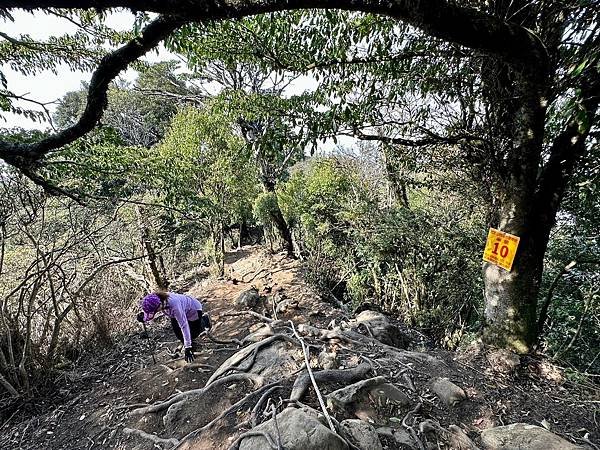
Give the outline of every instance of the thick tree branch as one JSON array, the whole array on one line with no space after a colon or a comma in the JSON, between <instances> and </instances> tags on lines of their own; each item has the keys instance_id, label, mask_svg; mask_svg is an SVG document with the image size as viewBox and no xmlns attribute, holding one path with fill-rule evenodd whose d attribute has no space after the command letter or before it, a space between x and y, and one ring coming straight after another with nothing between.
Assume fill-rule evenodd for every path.
<instances>
[{"instance_id":1,"label":"thick tree branch","mask_svg":"<svg viewBox=\"0 0 600 450\"><path fill-rule=\"evenodd\" d=\"M139 58L178 28L185 23L184 19L161 16L149 24L138 38L134 39L118 49L104 57L91 78L85 111L76 124L58 133L52 135L36 143L28 144L0 141L0 157L10 164L20 169L35 182L47 188L47 183L40 183L41 177L31 177L32 170L40 159L50 151L59 148L72 142L91 131L101 118L107 103L107 90L111 81L132 62ZM51 189L55 194L56 189Z\"/></svg>"},{"instance_id":2,"label":"thick tree branch","mask_svg":"<svg viewBox=\"0 0 600 450\"><path fill-rule=\"evenodd\" d=\"M556 138L552 144L550 151L550 157L539 177L539 188L536 194L536 204L540 209L542 224L548 227L553 226L555 216L563 196L569 179L575 168L576 163L580 160L586 150L586 139L595 120L598 107L600 103L600 75L595 61L590 64L581 76L581 97L579 101L580 112L575 112L565 128ZM583 123L582 116L586 119Z\"/></svg>"},{"instance_id":3,"label":"thick tree branch","mask_svg":"<svg viewBox=\"0 0 600 450\"><path fill-rule=\"evenodd\" d=\"M4 8L21 8L30 9L55 7L72 9L121 7L170 15L179 15L191 21L217 20L231 18L239 18L251 15L286 10L309 9L337 9L368 12L387 16L401 20L421 29L431 35L488 53L499 55L508 61L539 69L541 63L542 73L546 70L547 53L541 41L530 31L519 25L509 23L480 11L445 0L348 0L208 0L4 0Z\"/></svg>"},{"instance_id":4,"label":"thick tree branch","mask_svg":"<svg viewBox=\"0 0 600 450\"><path fill-rule=\"evenodd\" d=\"M106 106L108 84L129 64L139 58L186 22L239 18L251 15L276 11L312 8L321 9L337 9L366 12L388 16L413 25L434 36L490 54L495 54L514 64L530 77L545 77L547 69L547 53L541 41L527 29L518 25L507 23L498 18L472 8L463 7L446 0L354 0L350 1L332 0L218 0L4 0L2 12L12 8L36 9L45 8L63 8L72 9L121 7L170 15L160 17L148 25L140 36L103 58L93 75L88 92L86 108L78 122L73 126L33 144L15 143L0 140L0 158L29 174L34 173L38 161L51 151L73 142L93 129L100 119ZM427 145L427 143L406 141L401 143L405 145ZM38 176L34 181L41 181Z\"/></svg>"},{"instance_id":5,"label":"thick tree branch","mask_svg":"<svg viewBox=\"0 0 600 450\"><path fill-rule=\"evenodd\" d=\"M366 134L359 130L355 130L354 134L347 133L347 135L356 137L361 140L382 142L388 144L401 145L411 147L420 147L439 144L445 144L454 145L462 142L475 141L482 141L481 137L474 136L467 134L460 134L453 136L441 136L431 132L426 133L431 137L416 139L412 139Z\"/></svg>"},{"instance_id":6,"label":"thick tree branch","mask_svg":"<svg viewBox=\"0 0 600 450\"><path fill-rule=\"evenodd\" d=\"M256 52L256 55L266 59L275 67L279 69L302 73L309 72L316 69L326 69L343 66L372 65L410 60L417 58L430 58L438 55L431 52L426 52L406 52L394 54L385 57L381 56L354 57L350 58L328 60L310 63L305 66L295 66L283 62L274 55L267 53L260 53ZM453 55L458 55L458 52L452 52Z\"/></svg>"},{"instance_id":7,"label":"thick tree branch","mask_svg":"<svg viewBox=\"0 0 600 450\"><path fill-rule=\"evenodd\" d=\"M175 100L182 103L190 104L201 105L207 100L208 96L199 94L182 94L170 92L165 90L153 89L149 89L134 87L133 90L147 96L154 97L162 97L162 98Z\"/></svg>"}]
</instances>

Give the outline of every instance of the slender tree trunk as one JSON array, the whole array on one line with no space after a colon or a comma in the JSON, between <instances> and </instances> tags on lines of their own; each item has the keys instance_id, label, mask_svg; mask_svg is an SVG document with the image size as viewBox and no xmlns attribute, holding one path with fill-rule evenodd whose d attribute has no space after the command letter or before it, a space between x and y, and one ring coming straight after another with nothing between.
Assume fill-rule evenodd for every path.
<instances>
[{"instance_id":1,"label":"slender tree trunk","mask_svg":"<svg viewBox=\"0 0 600 450\"><path fill-rule=\"evenodd\" d=\"M583 327L584 322L587 317L588 312L593 300L593 295L589 295L588 297L584 299L584 310L581 315L578 324L577 328L574 334L565 348L556 352L553 357L554 360L569 352L581 334Z\"/></svg>"},{"instance_id":2,"label":"slender tree trunk","mask_svg":"<svg viewBox=\"0 0 600 450\"><path fill-rule=\"evenodd\" d=\"M0 375L0 384L10 395L14 397L18 397L19 395L18 391L14 388L10 382L1 374Z\"/></svg>"},{"instance_id":3,"label":"slender tree trunk","mask_svg":"<svg viewBox=\"0 0 600 450\"><path fill-rule=\"evenodd\" d=\"M394 152L396 150L389 145L383 144L382 148L384 159L386 174L391 191L391 195L394 203L398 203L404 207L409 208L409 202L406 184L402 178L402 171L399 163L398 162L398 157Z\"/></svg>"},{"instance_id":4,"label":"slender tree trunk","mask_svg":"<svg viewBox=\"0 0 600 450\"><path fill-rule=\"evenodd\" d=\"M283 242L283 247L288 255L294 257L294 249L292 236L288 225L284 218L278 203L275 191L275 183L262 177L263 186L266 192L271 193L275 196L275 202L274 207L270 212L271 219L273 222Z\"/></svg>"},{"instance_id":5,"label":"slender tree trunk","mask_svg":"<svg viewBox=\"0 0 600 450\"><path fill-rule=\"evenodd\" d=\"M249 243L250 241L250 235L248 225L245 218L244 218L240 224L240 226L239 247L241 248L245 243Z\"/></svg>"},{"instance_id":6,"label":"slender tree trunk","mask_svg":"<svg viewBox=\"0 0 600 450\"><path fill-rule=\"evenodd\" d=\"M545 324L548 317L549 306L550 307L554 292L558 284L565 274L569 273L573 268L579 264L600 264L600 259L591 258L593 259L584 258L579 260L579 256L563 267L555 277L548 290L541 306L538 318L538 336L543 333Z\"/></svg>"},{"instance_id":7,"label":"slender tree trunk","mask_svg":"<svg viewBox=\"0 0 600 450\"><path fill-rule=\"evenodd\" d=\"M158 255L156 254L152 240L150 228L147 223L140 208L136 206L136 210L138 221L138 227L141 237L143 248L147 255L147 264L154 281L154 286L159 289L167 289L169 284L164 270L164 266Z\"/></svg>"},{"instance_id":8,"label":"slender tree trunk","mask_svg":"<svg viewBox=\"0 0 600 450\"><path fill-rule=\"evenodd\" d=\"M18 378L16 374L16 365L14 353L13 344L12 331L7 325L6 327L7 321L3 320L4 329L6 330L6 345L8 356L8 360L10 369L10 373L8 374L11 378L13 382L18 383Z\"/></svg>"},{"instance_id":9,"label":"slender tree trunk","mask_svg":"<svg viewBox=\"0 0 600 450\"><path fill-rule=\"evenodd\" d=\"M220 220L219 239L219 246L220 256L219 261L220 259L219 268L219 275L222 277L224 274L224 270L225 248L225 231L224 226L223 219Z\"/></svg>"}]
</instances>

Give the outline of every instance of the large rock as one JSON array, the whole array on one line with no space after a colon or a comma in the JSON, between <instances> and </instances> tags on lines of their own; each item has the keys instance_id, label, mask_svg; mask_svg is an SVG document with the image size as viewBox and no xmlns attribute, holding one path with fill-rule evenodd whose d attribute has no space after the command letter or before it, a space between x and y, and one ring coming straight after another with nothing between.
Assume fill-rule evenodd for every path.
<instances>
[{"instance_id":1,"label":"large rock","mask_svg":"<svg viewBox=\"0 0 600 450\"><path fill-rule=\"evenodd\" d=\"M405 349L410 345L410 338L400 331L398 327L392 324L386 316L382 313L370 310L361 312L356 318L356 321L359 326L362 325L367 327L367 332L382 343L393 346L398 348Z\"/></svg>"},{"instance_id":2,"label":"large rock","mask_svg":"<svg viewBox=\"0 0 600 450\"><path fill-rule=\"evenodd\" d=\"M287 408L276 416L277 427L273 419L265 422L252 430L263 432L269 435L274 443L277 443L277 430L279 430L282 447L288 450L348 450L348 446L340 437L324 426L320 422L303 411L293 408ZM260 436L253 436L242 439L239 448L241 450L262 450L270 448L264 437Z\"/></svg>"},{"instance_id":3,"label":"large rock","mask_svg":"<svg viewBox=\"0 0 600 450\"><path fill-rule=\"evenodd\" d=\"M253 308L259 305L260 301L260 296L258 290L253 287L249 289L240 293L240 294L236 300L236 305L243 308Z\"/></svg>"},{"instance_id":4,"label":"large rock","mask_svg":"<svg viewBox=\"0 0 600 450\"><path fill-rule=\"evenodd\" d=\"M346 408L359 401L372 389L380 386L386 383L386 378L379 376L365 380L362 380L334 391L327 395L328 404L332 407L336 407L341 409Z\"/></svg>"},{"instance_id":5,"label":"large rock","mask_svg":"<svg viewBox=\"0 0 600 450\"><path fill-rule=\"evenodd\" d=\"M231 356L216 369L207 382L207 385L211 383L233 369L262 376L265 382L276 380L287 377L298 370L304 359L302 353L297 346L282 340L282 335L277 336L273 336L249 345L241 349Z\"/></svg>"},{"instance_id":6,"label":"large rock","mask_svg":"<svg viewBox=\"0 0 600 450\"><path fill-rule=\"evenodd\" d=\"M478 448L463 430L459 427L455 425L449 425L447 429L443 428L438 422L432 419L426 419L419 424L419 429L421 436L425 436L428 446L434 446L434 448L440 448L440 443L443 448L449 448L455 450L479 450Z\"/></svg>"},{"instance_id":7,"label":"large rock","mask_svg":"<svg viewBox=\"0 0 600 450\"><path fill-rule=\"evenodd\" d=\"M394 385L387 383L384 377L376 377L358 382L337 390L327 395L327 402L329 407L334 410L353 413L358 418L371 423L381 423L387 421L386 417L389 412L388 408L407 410L412 404L410 398Z\"/></svg>"},{"instance_id":8,"label":"large rock","mask_svg":"<svg viewBox=\"0 0 600 450\"><path fill-rule=\"evenodd\" d=\"M262 376L268 382L274 380L285 379L300 369L300 365L304 362L303 356L299 349L286 341L281 341L277 340L264 347L257 353L252 366L248 368L248 371ZM252 360L252 355L239 365L245 369Z\"/></svg>"},{"instance_id":9,"label":"large rock","mask_svg":"<svg viewBox=\"0 0 600 450\"><path fill-rule=\"evenodd\" d=\"M509 425L497 427L484 430L481 435L481 439L485 449L490 450L571 450L582 449L583 447L577 446L554 434L544 428L523 423L517 423Z\"/></svg>"},{"instance_id":10,"label":"large rock","mask_svg":"<svg viewBox=\"0 0 600 450\"><path fill-rule=\"evenodd\" d=\"M446 378L433 378L430 383L430 388L446 406L453 407L457 405L467 398L463 389L450 381Z\"/></svg>"},{"instance_id":11,"label":"large rock","mask_svg":"<svg viewBox=\"0 0 600 450\"><path fill-rule=\"evenodd\" d=\"M408 406L412 403L408 396L395 386L387 382L384 377L380 376L360 381L337 390L327 395L328 403L333 407L346 408L363 400L368 397L377 402L382 403L386 402L404 406Z\"/></svg>"},{"instance_id":12,"label":"large rock","mask_svg":"<svg viewBox=\"0 0 600 450\"><path fill-rule=\"evenodd\" d=\"M390 448L401 450L409 450L418 449L417 444L406 430L402 428L383 427L379 427L376 431L380 437L387 438L392 442L394 446Z\"/></svg>"},{"instance_id":13,"label":"large rock","mask_svg":"<svg viewBox=\"0 0 600 450\"><path fill-rule=\"evenodd\" d=\"M189 395L185 400L175 403L169 407L162 420L165 428L169 435L183 436L209 422L242 398L253 389L251 382L247 381L241 381L235 384L231 383L227 386L218 388L211 392L205 394ZM144 420L149 416L159 416L154 414L149 414L140 419ZM205 405L209 403L211 407L202 407L199 405Z\"/></svg>"},{"instance_id":14,"label":"large rock","mask_svg":"<svg viewBox=\"0 0 600 450\"><path fill-rule=\"evenodd\" d=\"M361 420L355 419L346 419L340 423L340 432L345 439L361 450L383 450L382 446L377 433L373 426Z\"/></svg>"},{"instance_id":15,"label":"large rock","mask_svg":"<svg viewBox=\"0 0 600 450\"><path fill-rule=\"evenodd\" d=\"M392 384L388 383L384 383L371 389L368 394L377 402L381 403L393 403L399 405L406 406L410 406L412 402L407 395L398 388Z\"/></svg>"}]
</instances>

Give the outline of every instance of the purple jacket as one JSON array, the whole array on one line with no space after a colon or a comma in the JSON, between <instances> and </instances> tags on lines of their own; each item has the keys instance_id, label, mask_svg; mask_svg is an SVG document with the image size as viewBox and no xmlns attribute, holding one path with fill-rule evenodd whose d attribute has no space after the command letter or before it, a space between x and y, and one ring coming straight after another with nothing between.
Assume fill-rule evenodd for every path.
<instances>
[{"instance_id":1,"label":"purple jacket","mask_svg":"<svg viewBox=\"0 0 600 450\"><path fill-rule=\"evenodd\" d=\"M190 296L186 295L169 292L168 295L168 308L164 310L164 314L169 317L176 319L182 331L182 334L184 338L184 348L191 348L191 339L188 321L193 321L198 320L198 310L202 310L202 304L196 299Z\"/></svg>"}]
</instances>

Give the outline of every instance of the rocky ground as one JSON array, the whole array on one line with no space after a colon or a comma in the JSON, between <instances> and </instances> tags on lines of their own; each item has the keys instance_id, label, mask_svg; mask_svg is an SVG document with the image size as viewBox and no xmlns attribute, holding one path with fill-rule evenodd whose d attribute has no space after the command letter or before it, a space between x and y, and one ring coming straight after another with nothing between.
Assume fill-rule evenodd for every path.
<instances>
[{"instance_id":1,"label":"rocky ground","mask_svg":"<svg viewBox=\"0 0 600 450\"><path fill-rule=\"evenodd\" d=\"M356 316L326 303L302 280L301 263L254 247L229 254L224 279L211 279L188 286L189 293L202 299L215 324L210 334L197 339L196 360L190 365L182 361L166 321L149 327L147 336L140 332L124 338L116 348L76 372L65 373L55 397L19 405L0 424L0 448L15 449L238 449L243 450L266 449L467 449L600 449L600 403L597 386L569 383L559 369L540 359L524 357L474 344L464 353L452 353L433 348L424 336L375 311L365 310Z\"/></svg>"}]
</instances>

